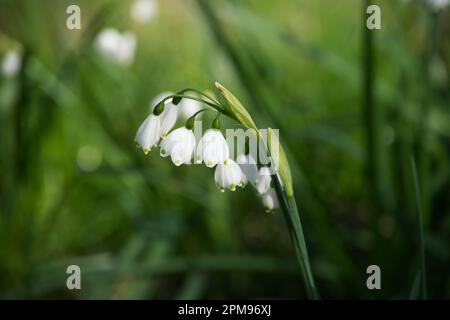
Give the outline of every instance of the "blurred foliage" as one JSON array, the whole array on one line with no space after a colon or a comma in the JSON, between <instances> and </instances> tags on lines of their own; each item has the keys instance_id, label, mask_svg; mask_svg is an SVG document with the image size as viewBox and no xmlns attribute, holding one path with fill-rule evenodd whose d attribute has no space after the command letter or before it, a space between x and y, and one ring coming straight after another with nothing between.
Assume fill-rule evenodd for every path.
<instances>
[{"instance_id":1,"label":"blurred foliage","mask_svg":"<svg viewBox=\"0 0 450 320\"><path fill-rule=\"evenodd\" d=\"M266 214L252 188L221 194L214 185L212 170L199 166L177 168L154 153L146 156L132 143L137 128L149 111L149 101L161 92L189 87L212 91L215 79L227 85L245 104L258 126L278 128L290 162L316 282L323 298L408 298L421 262L411 158L416 158L421 191L429 298L450 298L450 122L449 101L450 41L450 8L435 13L419 1L305 0L285 1L265 0L159 0L159 11L148 23L140 24L129 18L131 1L0 0L0 57L13 48L22 52L22 66L17 76L0 78L0 298L121 298L140 299L163 298L302 298L306 297L286 227L280 214ZM94 47L95 36L106 26L135 32L138 38L134 63L126 68L103 56ZM382 30L365 31L365 6L371 2L382 7ZM66 266L77 263L82 269L82 291L66 289ZM366 287L366 268L373 263L382 267L382 290L369 291ZM66 7L72 3L81 6L82 30L66 29Z\"/></svg>"}]
</instances>

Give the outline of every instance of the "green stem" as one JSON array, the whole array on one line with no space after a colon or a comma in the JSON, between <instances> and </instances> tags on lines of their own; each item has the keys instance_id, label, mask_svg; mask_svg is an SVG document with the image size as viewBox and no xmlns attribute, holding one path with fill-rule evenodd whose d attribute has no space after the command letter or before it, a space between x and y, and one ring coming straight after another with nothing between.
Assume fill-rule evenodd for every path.
<instances>
[{"instance_id":1,"label":"green stem","mask_svg":"<svg viewBox=\"0 0 450 320\"><path fill-rule=\"evenodd\" d=\"M227 111L223 105L219 103L218 105L216 102L210 102L203 99L197 97L189 96L182 94L172 94L174 95L169 95L160 101L157 105L161 104L168 100L176 97L180 97L184 99L189 99L201 102L213 108L219 112L228 116L233 119L235 119L235 117ZM199 92L201 91L197 91L195 92ZM188 89L191 90L193 89Z\"/></svg>"},{"instance_id":2,"label":"green stem","mask_svg":"<svg viewBox=\"0 0 450 320\"><path fill-rule=\"evenodd\" d=\"M307 249L300 217L294 197L287 197L284 191L280 181L277 175L272 175L272 179L281 209L289 229L296 253L297 258L300 265L303 278L306 288L306 292L309 299L316 300L321 298L316 287L309 260Z\"/></svg>"},{"instance_id":3,"label":"green stem","mask_svg":"<svg viewBox=\"0 0 450 320\"><path fill-rule=\"evenodd\" d=\"M221 103L208 95L204 93L199 90L191 88L187 88L182 90L177 94L184 94L186 92L193 92L199 94L199 95L204 97L208 99L213 103L218 104L216 105L221 105Z\"/></svg>"},{"instance_id":4,"label":"green stem","mask_svg":"<svg viewBox=\"0 0 450 320\"><path fill-rule=\"evenodd\" d=\"M210 112L215 112L215 110L205 108L203 109L202 109L194 113L191 117L194 118L199 114L203 112L212 111Z\"/></svg>"},{"instance_id":5,"label":"green stem","mask_svg":"<svg viewBox=\"0 0 450 320\"><path fill-rule=\"evenodd\" d=\"M206 104L212 107L217 110L221 110L222 108L223 107L219 105L205 100L197 97L189 96L182 94L172 94L174 95L169 95L160 101L158 104L164 103L166 101L170 99L178 97L186 99L189 99L201 102Z\"/></svg>"}]
</instances>

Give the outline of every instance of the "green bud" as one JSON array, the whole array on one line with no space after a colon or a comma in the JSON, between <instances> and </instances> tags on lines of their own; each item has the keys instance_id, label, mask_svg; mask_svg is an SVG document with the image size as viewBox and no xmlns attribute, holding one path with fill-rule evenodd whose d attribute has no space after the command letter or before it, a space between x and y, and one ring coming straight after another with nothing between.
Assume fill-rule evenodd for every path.
<instances>
[{"instance_id":1,"label":"green bud","mask_svg":"<svg viewBox=\"0 0 450 320\"><path fill-rule=\"evenodd\" d=\"M283 183L288 197L293 197L294 193L293 190L293 186L291 173L289 165L286 154L278 138L271 128L268 128L268 143L267 148L268 146L272 159L277 163L278 161L278 172ZM279 146L278 155L271 151L272 144L273 139L276 139Z\"/></svg>"},{"instance_id":2,"label":"green bud","mask_svg":"<svg viewBox=\"0 0 450 320\"><path fill-rule=\"evenodd\" d=\"M258 131L258 130L250 115L246 109L238 99L228 90L224 86L217 82L216 81L215 86L228 102L229 110L234 117L243 125L247 128L251 128Z\"/></svg>"},{"instance_id":3,"label":"green bud","mask_svg":"<svg viewBox=\"0 0 450 320\"><path fill-rule=\"evenodd\" d=\"M164 101L161 101L161 102L157 104L153 111L153 114L157 116L161 114L164 110Z\"/></svg>"}]
</instances>

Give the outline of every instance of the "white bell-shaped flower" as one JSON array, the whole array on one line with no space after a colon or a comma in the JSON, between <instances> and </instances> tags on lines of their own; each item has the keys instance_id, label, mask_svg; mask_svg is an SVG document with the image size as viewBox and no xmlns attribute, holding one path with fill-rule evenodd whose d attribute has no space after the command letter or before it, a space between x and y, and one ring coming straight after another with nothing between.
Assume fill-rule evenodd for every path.
<instances>
[{"instance_id":1,"label":"white bell-shaped flower","mask_svg":"<svg viewBox=\"0 0 450 320\"><path fill-rule=\"evenodd\" d=\"M215 171L215 182L221 191L228 189L234 191L238 186L243 187L245 186L245 176L242 172L239 166L234 161L230 159L226 159L218 164Z\"/></svg>"},{"instance_id":2,"label":"white bell-shaped flower","mask_svg":"<svg viewBox=\"0 0 450 320\"><path fill-rule=\"evenodd\" d=\"M271 182L271 175L269 167L263 166L265 167L261 167L258 173L258 176L256 180L256 188L259 193L262 194L266 193L269 190Z\"/></svg>"},{"instance_id":3,"label":"white bell-shaped flower","mask_svg":"<svg viewBox=\"0 0 450 320\"><path fill-rule=\"evenodd\" d=\"M279 204L277 196L275 191L273 188L269 188L267 192L266 192L262 195L262 199L263 205L269 213L271 211L279 208Z\"/></svg>"},{"instance_id":4,"label":"white bell-shaped flower","mask_svg":"<svg viewBox=\"0 0 450 320\"><path fill-rule=\"evenodd\" d=\"M149 153L152 147L156 146L160 139L161 121L160 116L156 116L151 113L144 121L140 126L137 132L135 138L136 143L137 142L138 146L142 148L145 154Z\"/></svg>"},{"instance_id":5,"label":"white bell-shaped flower","mask_svg":"<svg viewBox=\"0 0 450 320\"><path fill-rule=\"evenodd\" d=\"M196 162L201 164L202 160L208 167L213 167L220 162L226 161L229 157L229 148L227 143L225 139L220 130L216 129L208 129L200 140L197 147L196 156Z\"/></svg>"},{"instance_id":6,"label":"white bell-shaped flower","mask_svg":"<svg viewBox=\"0 0 450 320\"><path fill-rule=\"evenodd\" d=\"M7 77L10 77L15 75L19 72L21 67L22 61L21 55L16 51L10 51L8 52L7 52L3 59L2 64L2 74Z\"/></svg>"},{"instance_id":7,"label":"white bell-shaped flower","mask_svg":"<svg viewBox=\"0 0 450 320\"><path fill-rule=\"evenodd\" d=\"M180 166L182 164L190 164L194 154L196 141L193 131L185 127L181 127L171 132L161 143L160 155L163 157L171 156L171 160L176 166Z\"/></svg>"},{"instance_id":8,"label":"white bell-shaped flower","mask_svg":"<svg viewBox=\"0 0 450 320\"><path fill-rule=\"evenodd\" d=\"M164 111L160 114L161 120L161 125L160 134L163 139L165 138L170 131L174 126L177 120L178 111L178 107L176 106L171 102L167 103L165 103L164 107Z\"/></svg>"},{"instance_id":9,"label":"white bell-shaped flower","mask_svg":"<svg viewBox=\"0 0 450 320\"><path fill-rule=\"evenodd\" d=\"M258 170L255 159L249 154L248 155L240 154L239 154L237 158L237 163L240 167L246 178L245 180L249 182L254 186L256 186L256 182L258 177Z\"/></svg>"},{"instance_id":10,"label":"white bell-shaped flower","mask_svg":"<svg viewBox=\"0 0 450 320\"><path fill-rule=\"evenodd\" d=\"M160 134L162 138L165 138L170 131L174 126L177 120L179 106L175 106L172 102L171 98L164 101L164 111L160 114L161 120L161 130ZM151 102L151 111L166 97L174 94L171 92L163 92L155 97Z\"/></svg>"},{"instance_id":11,"label":"white bell-shaped flower","mask_svg":"<svg viewBox=\"0 0 450 320\"><path fill-rule=\"evenodd\" d=\"M118 62L124 65L129 65L133 63L134 59L137 41L136 36L133 32L124 32L121 37L121 39L119 47L117 51L117 58Z\"/></svg>"}]
</instances>

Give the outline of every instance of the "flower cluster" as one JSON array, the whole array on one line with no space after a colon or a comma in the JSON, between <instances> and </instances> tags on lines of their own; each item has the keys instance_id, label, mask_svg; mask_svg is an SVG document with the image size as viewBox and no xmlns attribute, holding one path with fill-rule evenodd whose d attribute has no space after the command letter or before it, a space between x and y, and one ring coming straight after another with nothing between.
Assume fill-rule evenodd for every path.
<instances>
[{"instance_id":1,"label":"flower cluster","mask_svg":"<svg viewBox=\"0 0 450 320\"><path fill-rule=\"evenodd\" d=\"M251 155L240 154L235 161L230 158L230 152L228 144L220 129L220 111L210 127L197 142L193 130L195 118L204 111L214 111L214 109L200 109L199 101L211 106L213 99L206 96L209 100L204 100L195 95L187 98L181 94L169 94L165 98L157 96L158 103L152 103L152 112L143 122L138 129L135 138L137 145L147 154L155 147L159 146L160 157L170 157L175 166L180 166L184 164L204 164L209 168L215 168L214 180L216 185L223 193L226 189L234 191L239 187L244 188L249 182L257 190L266 209L270 211L279 208L277 197L274 190L271 186L271 174L269 168L264 166L258 170L257 163ZM179 116L187 118L186 125L173 130ZM197 103L186 103L190 100Z\"/></svg>"}]
</instances>

